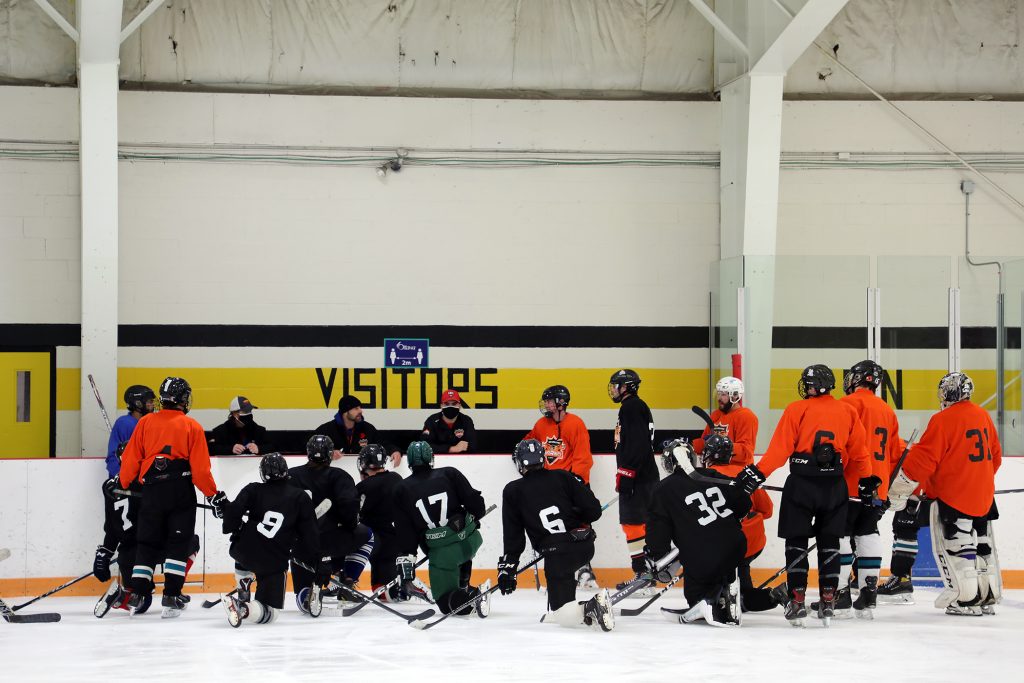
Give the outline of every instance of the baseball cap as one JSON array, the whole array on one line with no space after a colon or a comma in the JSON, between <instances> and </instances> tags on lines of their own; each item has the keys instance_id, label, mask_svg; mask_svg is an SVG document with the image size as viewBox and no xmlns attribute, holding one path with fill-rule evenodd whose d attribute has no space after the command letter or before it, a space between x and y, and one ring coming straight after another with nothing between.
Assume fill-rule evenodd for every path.
<instances>
[{"instance_id":1,"label":"baseball cap","mask_svg":"<svg viewBox=\"0 0 1024 683\"><path fill-rule=\"evenodd\" d=\"M251 414L253 410L259 408L253 405L245 396L237 396L232 399L229 408L229 412L240 411L241 414L246 415Z\"/></svg>"},{"instance_id":2,"label":"baseball cap","mask_svg":"<svg viewBox=\"0 0 1024 683\"><path fill-rule=\"evenodd\" d=\"M458 392L454 389L450 389L443 392L441 398L441 403L454 402L459 402L461 405L461 398Z\"/></svg>"}]
</instances>

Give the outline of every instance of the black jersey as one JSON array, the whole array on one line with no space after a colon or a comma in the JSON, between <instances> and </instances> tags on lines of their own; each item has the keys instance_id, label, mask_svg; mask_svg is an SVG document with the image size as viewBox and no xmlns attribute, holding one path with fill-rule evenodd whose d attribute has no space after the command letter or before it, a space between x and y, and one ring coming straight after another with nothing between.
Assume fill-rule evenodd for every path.
<instances>
[{"instance_id":1,"label":"black jersey","mask_svg":"<svg viewBox=\"0 0 1024 683\"><path fill-rule=\"evenodd\" d=\"M658 559L669 551L670 542L674 542L680 553L680 560L685 567L689 564L704 565L708 559L730 553L739 545L745 550L746 542L741 526L742 519L751 509L750 497L736 487L729 485L730 478L708 469L698 468L698 472L709 477L723 480L721 485L694 481L680 470L662 480L653 491L646 529L646 540L653 556Z\"/></svg>"},{"instance_id":2,"label":"black jersey","mask_svg":"<svg viewBox=\"0 0 1024 683\"><path fill-rule=\"evenodd\" d=\"M348 530L354 529L358 520L359 498L353 478L346 472L339 468L309 463L289 469L291 485L304 490L311 499L321 532L327 532L339 526Z\"/></svg>"},{"instance_id":3,"label":"black jersey","mask_svg":"<svg viewBox=\"0 0 1024 683\"><path fill-rule=\"evenodd\" d=\"M272 481L264 483L251 483L246 485L235 499L226 507L223 519L223 532L232 534L231 555L246 569L259 573L287 571L289 559L293 556L314 567L320 560L319 540L313 504L305 493L284 481Z\"/></svg>"},{"instance_id":4,"label":"black jersey","mask_svg":"<svg viewBox=\"0 0 1024 683\"><path fill-rule=\"evenodd\" d=\"M450 448L461 441L466 441L468 445L467 452L472 453L477 450L477 437L473 419L461 412L455 417L454 424L450 425L443 419L443 415L439 412L428 417L424 424L421 437L431 446L434 453L448 453Z\"/></svg>"},{"instance_id":5,"label":"black jersey","mask_svg":"<svg viewBox=\"0 0 1024 683\"><path fill-rule=\"evenodd\" d=\"M103 547L113 551L117 550L119 545L134 545L140 507L142 498L134 496L127 496L114 500L104 495L104 532ZM141 494L142 486L135 480L127 489L133 492Z\"/></svg>"},{"instance_id":6,"label":"black jersey","mask_svg":"<svg viewBox=\"0 0 1024 683\"><path fill-rule=\"evenodd\" d=\"M521 478L506 485L503 491L502 506L504 554L517 559L525 549L524 530L535 550L541 550L564 543L570 542L569 531L594 522L601 516L601 504L590 489L575 475L565 470L540 469L529 471Z\"/></svg>"},{"instance_id":7,"label":"black jersey","mask_svg":"<svg viewBox=\"0 0 1024 683\"><path fill-rule=\"evenodd\" d=\"M375 535L394 535L395 531L394 525L395 491L397 487L402 481L402 477L394 471L385 471L360 481L356 486L360 501L360 511L359 516L360 522L369 527Z\"/></svg>"},{"instance_id":8,"label":"black jersey","mask_svg":"<svg viewBox=\"0 0 1024 683\"><path fill-rule=\"evenodd\" d=\"M399 552L403 554L414 554L425 530L446 526L457 517L470 513L477 519L483 516L485 505L481 492L473 488L461 472L451 467L443 467L432 469L417 467L410 476L402 480L396 487L396 508L395 521L399 544Z\"/></svg>"},{"instance_id":9,"label":"black jersey","mask_svg":"<svg viewBox=\"0 0 1024 683\"><path fill-rule=\"evenodd\" d=\"M654 423L652 414L647 404L637 396L629 395L620 404L615 431L616 466L635 471L637 481L658 481L659 475L654 456Z\"/></svg>"}]
</instances>

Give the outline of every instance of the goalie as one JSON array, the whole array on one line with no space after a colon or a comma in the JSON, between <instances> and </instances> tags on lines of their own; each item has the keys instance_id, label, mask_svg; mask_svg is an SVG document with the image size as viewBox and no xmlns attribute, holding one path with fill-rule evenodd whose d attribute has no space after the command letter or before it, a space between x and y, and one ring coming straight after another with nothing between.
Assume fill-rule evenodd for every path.
<instances>
[{"instance_id":1,"label":"goalie","mask_svg":"<svg viewBox=\"0 0 1024 683\"><path fill-rule=\"evenodd\" d=\"M970 377L960 371L946 374L939 382L938 393L940 411L931 417L919 444L910 451L902 468L890 488L890 500L894 510L902 510L920 482L927 481L927 493L937 501L931 506L930 517L933 551L946 588L935 601L935 606L952 615L977 616L994 613L994 605L1001 600L1001 580L991 521L996 517L994 502L994 476L1001 463L1001 448L995 427L987 411L970 401L974 386Z\"/></svg>"}]
</instances>

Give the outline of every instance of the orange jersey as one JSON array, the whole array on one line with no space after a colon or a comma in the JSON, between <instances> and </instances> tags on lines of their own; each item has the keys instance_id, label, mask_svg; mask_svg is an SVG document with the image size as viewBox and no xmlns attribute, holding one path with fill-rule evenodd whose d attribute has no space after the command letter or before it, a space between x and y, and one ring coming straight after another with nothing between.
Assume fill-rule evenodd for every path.
<instances>
[{"instance_id":1,"label":"orange jersey","mask_svg":"<svg viewBox=\"0 0 1024 683\"><path fill-rule=\"evenodd\" d=\"M758 469L766 476L786 464L793 452L811 454L816 443L831 443L840 454L845 476L857 479L870 476L871 470L863 426L853 407L827 394L796 401L787 406L774 432L768 448L757 464Z\"/></svg>"},{"instance_id":2,"label":"orange jersey","mask_svg":"<svg viewBox=\"0 0 1024 683\"><path fill-rule=\"evenodd\" d=\"M888 404L869 389L861 387L838 400L843 403L847 403L855 408L863 426L867 441L872 474L882 480L876 496L883 500L887 498L891 469L898 462L906 443L899 437L897 416L894 411ZM855 498L858 494L858 481L846 476L849 494Z\"/></svg>"},{"instance_id":3,"label":"orange jersey","mask_svg":"<svg viewBox=\"0 0 1024 683\"><path fill-rule=\"evenodd\" d=\"M992 504L994 493L994 477L1001 464L1001 448L996 429L988 412L970 401L959 401L932 416L919 443L912 447L903 465L907 477L914 481L925 482L929 496L937 498L966 515L977 517L987 515Z\"/></svg>"},{"instance_id":4,"label":"orange jersey","mask_svg":"<svg viewBox=\"0 0 1024 683\"><path fill-rule=\"evenodd\" d=\"M216 494L217 488L211 473L211 463L204 431L199 423L178 410L165 409L158 412L149 414L140 419L123 454L119 477L122 488L126 489L135 479L144 477L158 455L163 455L169 459L182 459L188 461L194 485L208 497ZM170 453L165 452L169 447Z\"/></svg>"},{"instance_id":5,"label":"orange jersey","mask_svg":"<svg viewBox=\"0 0 1024 683\"><path fill-rule=\"evenodd\" d=\"M774 507L772 502L766 490L759 488L751 496L752 509L743 519L741 525L747 541L747 548L745 557L751 557L762 550L766 544L764 520L772 516ZM712 465L710 469L734 478L745 466L737 463L731 463L726 465Z\"/></svg>"},{"instance_id":6,"label":"orange jersey","mask_svg":"<svg viewBox=\"0 0 1024 683\"><path fill-rule=\"evenodd\" d=\"M588 484L593 461L588 430L580 417L567 412L559 423L549 417L541 417L524 439L536 439L545 446L545 468L568 470L579 476Z\"/></svg>"},{"instance_id":7,"label":"orange jersey","mask_svg":"<svg viewBox=\"0 0 1024 683\"><path fill-rule=\"evenodd\" d=\"M718 409L709 414L716 427L716 431L732 440L734 447L734 454L729 463L743 465L752 464L758 429L758 420L755 414L750 409L740 406L734 406L727 414ZM693 442L694 449L699 453L703 452L704 440L711 432L711 428L706 426L701 437Z\"/></svg>"}]
</instances>

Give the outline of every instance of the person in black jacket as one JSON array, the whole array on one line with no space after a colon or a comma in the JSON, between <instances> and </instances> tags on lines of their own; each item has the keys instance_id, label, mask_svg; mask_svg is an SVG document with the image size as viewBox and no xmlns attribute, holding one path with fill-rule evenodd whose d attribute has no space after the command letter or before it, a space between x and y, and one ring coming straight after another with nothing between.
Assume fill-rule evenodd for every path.
<instances>
[{"instance_id":1,"label":"person in black jacket","mask_svg":"<svg viewBox=\"0 0 1024 683\"><path fill-rule=\"evenodd\" d=\"M656 486L652 496L646 530L648 547L647 551L649 571L657 573L653 563L668 554L672 543L679 549L678 560L682 565L684 573L684 594L690 608L678 616L681 623L689 623L701 619L714 626L740 625L738 566L743 562L746 551L746 537L742 530L742 520L751 509L751 498L728 477L713 470L697 467L693 478L684 471L679 462L680 458L696 459L692 447L685 440L666 443L662 464L670 474ZM664 571L658 579L665 581L670 580Z\"/></svg>"},{"instance_id":2,"label":"person in black jacket","mask_svg":"<svg viewBox=\"0 0 1024 683\"><path fill-rule=\"evenodd\" d=\"M659 481L659 476L653 450L654 422L650 408L637 394L641 379L634 370L624 369L613 373L608 384L608 393L613 402L620 404L615 431L616 474L615 489L619 494L619 520L625 535L635 580L645 573L646 566L644 551L646 534L645 525L652 491ZM653 587L648 587L633 594L638 597L653 593ZM621 590L628 582L622 582L616 587Z\"/></svg>"},{"instance_id":3,"label":"person in black jacket","mask_svg":"<svg viewBox=\"0 0 1024 683\"><path fill-rule=\"evenodd\" d=\"M461 412L463 406L460 395L456 390L449 389L443 392L441 399L441 411L430 416L425 420L421 438L429 444L435 453L460 453L475 452L477 447L476 431L472 418Z\"/></svg>"},{"instance_id":4,"label":"person in black jacket","mask_svg":"<svg viewBox=\"0 0 1024 683\"><path fill-rule=\"evenodd\" d=\"M401 458L401 451L393 444L386 442L375 427L364 419L361 401L353 395L345 395L339 401L339 408L333 419L317 427L314 433L329 437L335 446L332 458L339 459L344 454L356 455L368 444L375 443L384 447L391 457L393 466L397 467Z\"/></svg>"},{"instance_id":5,"label":"person in black jacket","mask_svg":"<svg viewBox=\"0 0 1024 683\"><path fill-rule=\"evenodd\" d=\"M594 494L578 476L566 470L545 470L545 448L537 439L520 441L514 450L513 459L522 477L507 484L503 491L502 507L504 552L498 563L498 584L503 595L516 590L519 558L525 548L524 532L537 552L543 555L549 612L543 618L564 626L597 626L607 632L614 628L614 619L607 589L601 590L592 600L576 602L576 571L590 562L594 555L596 534L590 525L601 516L601 506Z\"/></svg>"},{"instance_id":6,"label":"person in black jacket","mask_svg":"<svg viewBox=\"0 0 1024 683\"><path fill-rule=\"evenodd\" d=\"M330 562L335 586L324 597L338 597L338 586L353 586L368 562L374 541L370 528L358 522L359 496L352 476L340 468L331 467L334 445L329 438L322 435L314 435L307 443L308 463L289 469L290 483L304 491L312 501L320 534L320 545L326 562ZM292 563L292 581L297 603L302 612L309 614L314 579L313 572L307 567Z\"/></svg>"},{"instance_id":7,"label":"person in black jacket","mask_svg":"<svg viewBox=\"0 0 1024 683\"><path fill-rule=\"evenodd\" d=\"M230 556L235 560L236 592L223 598L230 625L237 628L244 620L254 624L266 624L274 620L277 611L283 609L289 559L317 572L318 582L326 581L327 568L319 569L320 555L318 532L312 502L304 492L288 485L289 473L287 462L279 453L268 453L261 458L259 468L261 483L248 483L236 498L225 507L223 519L223 532L231 534ZM255 599L251 599L251 585L254 579L257 585Z\"/></svg>"},{"instance_id":8,"label":"person in black jacket","mask_svg":"<svg viewBox=\"0 0 1024 683\"><path fill-rule=\"evenodd\" d=\"M212 430L209 440L209 448L211 455L257 455L271 451L272 447L266 436L266 428L256 423L252 412L256 408L245 396L235 396L229 406L229 415L226 421Z\"/></svg>"}]
</instances>

